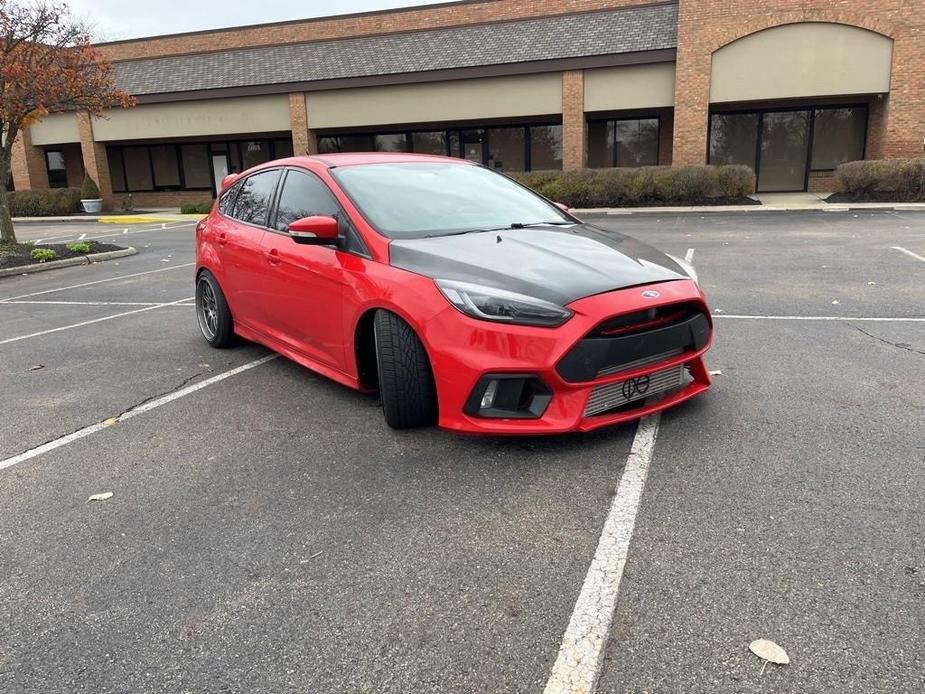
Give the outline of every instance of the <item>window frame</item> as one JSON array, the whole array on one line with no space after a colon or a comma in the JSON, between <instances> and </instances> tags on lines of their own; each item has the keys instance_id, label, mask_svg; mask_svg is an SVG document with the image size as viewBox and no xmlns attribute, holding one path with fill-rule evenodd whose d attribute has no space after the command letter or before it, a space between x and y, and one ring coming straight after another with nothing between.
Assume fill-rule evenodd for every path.
<instances>
[{"instance_id":1,"label":"window frame","mask_svg":"<svg viewBox=\"0 0 925 694\"><path fill-rule=\"evenodd\" d=\"M49 188L54 189L68 188L68 179L67 164L64 151L60 149L52 148L44 151L44 155L47 180L48 178ZM63 172L63 185L54 185L52 182L52 172L53 170L50 165L49 155L49 154L56 153L60 155L64 168L60 169L55 169L56 172Z\"/></svg>"},{"instance_id":2,"label":"window frame","mask_svg":"<svg viewBox=\"0 0 925 694\"><path fill-rule=\"evenodd\" d=\"M586 120L586 127L593 123L604 123L606 128L613 128L613 152L611 158L611 168L617 168L621 166L618 159L618 148L616 133L616 124L619 122L624 122L648 120L655 120L657 124L656 137L656 141L655 164L642 166L660 166L662 151L662 113L647 113L631 116L614 117L604 118L590 118ZM626 167L629 168L642 168L640 167Z\"/></svg>"},{"instance_id":3,"label":"window frame","mask_svg":"<svg viewBox=\"0 0 925 694\"><path fill-rule=\"evenodd\" d=\"M342 153L340 138L352 136L369 136L374 146L376 135L405 135L406 153L415 153L413 134L418 133L442 133L444 137L445 152L442 156L461 159L465 142L463 136L464 131L480 130L483 134L481 142L481 161L476 163L487 167L489 154L489 131L495 129L518 128L524 131L523 143L524 153L524 171L532 171L532 128L554 126L563 127L561 120L543 120L527 122L478 124L464 126L436 127L408 127L368 131L332 131L318 134L319 141L323 138L334 139L338 148L332 152L326 152L320 155L338 153ZM452 151L454 140L458 143L460 149L456 152ZM560 160L563 155L560 150ZM433 154L431 151L423 154ZM370 152L377 151L371 148Z\"/></svg>"},{"instance_id":4,"label":"window frame","mask_svg":"<svg viewBox=\"0 0 925 694\"><path fill-rule=\"evenodd\" d=\"M365 241L357 230L351 219L332 188L319 176L309 169L296 166L285 165L278 168L283 170L274 193L270 210L268 216L268 226L265 230L270 232L292 238L291 232L277 229L278 204L286 180L291 172L295 172L305 174L317 181L330 196L338 210L338 224L346 227L344 235L339 234L338 244L329 246L321 245L316 247L326 247L336 251L340 251L368 259L373 259ZM354 249L349 247L348 233L351 235L358 247ZM230 218L234 221L240 220ZM234 185L238 185L237 180Z\"/></svg>"},{"instance_id":5,"label":"window frame","mask_svg":"<svg viewBox=\"0 0 925 694\"><path fill-rule=\"evenodd\" d=\"M836 103L822 102L797 106L777 107L721 109L710 110L707 124L706 163L710 163L712 126L713 116L718 115L753 114L757 115L757 129L755 163L756 191L759 183L758 179L761 166L761 136L763 129L764 116L768 113L804 111L809 111L808 141L805 167L803 191L808 190L811 174L832 172L836 169L813 169L812 165L814 145L816 112L822 110L855 108L864 110L864 134L861 160L866 160L870 122L870 104L859 102Z\"/></svg>"},{"instance_id":6,"label":"window frame","mask_svg":"<svg viewBox=\"0 0 925 694\"><path fill-rule=\"evenodd\" d=\"M189 191L194 192L208 192L214 196L219 194L212 183L207 186L187 186L182 157L182 147L190 145L205 145L210 180L214 181L215 173L212 156L223 153L228 157L229 169L233 166L234 153L237 155L237 160L243 164L241 145L247 142L260 142L267 145L271 161L281 158L278 151L280 143L285 142L287 138L275 137L254 137L243 139L231 140L213 139L215 140L172 142L149 142L137 143L125 142L114 145L107 145L107 158L110 150L117 154L125 183L125 189L113 189L113 193L123 194ZM124 154L126 148L145 148L147 152L152 184L152 189L136 190L129 187ZM152 153L154 147L174 147L178 174L179 185L158 186L156 182ZM225 152L216 152L218 147L225 147Z\"/></svg>"}]
</instances>

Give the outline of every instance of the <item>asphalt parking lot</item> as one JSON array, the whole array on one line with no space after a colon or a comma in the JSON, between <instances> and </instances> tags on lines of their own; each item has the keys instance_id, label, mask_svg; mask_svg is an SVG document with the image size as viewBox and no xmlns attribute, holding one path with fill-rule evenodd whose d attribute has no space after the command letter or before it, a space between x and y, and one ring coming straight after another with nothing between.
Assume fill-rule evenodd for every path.
<instances>
[{"instance_id":1,"label":"asphalt parking lot","mask_svg":"<svg viewBox=\"0 0 925 694\"><path fill-rule=\"evenodd\" d=\"M635 424L578 436L529 439L470 438L432 430L396 432L386 429L375 397L351 392L309 372L254 345L211 351L198 334L192 303L193 224L122 227L84 223L21 226L20 240L92 238L134 245L138 256L0 281L0 692L541 692L547 684L636 435ZM925 687L925 514L925 213L619 215L594 220L693 260L716 313L717 341L707 360L717 374L713 391L661 416L603 657L599 692L691 692L922 691ZM791 665L763 667L746 647L755 638L771 638L789 651ZM113 492L108 501L87 503L90 494Z\"/></svg>"}]
</instances>

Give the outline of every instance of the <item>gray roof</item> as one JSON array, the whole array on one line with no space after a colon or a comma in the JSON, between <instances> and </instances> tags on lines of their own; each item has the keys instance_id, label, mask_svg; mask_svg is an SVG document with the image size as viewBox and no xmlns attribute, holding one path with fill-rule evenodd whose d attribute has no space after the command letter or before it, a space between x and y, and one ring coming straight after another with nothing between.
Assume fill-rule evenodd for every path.
<instances>
[{"instance_id":1,"label":"gray roof","mask_svg":"<svg viewBox=\"0 0 925 694\"><path fill-rule=\"evenodd\" d=\"M676 48L677 6L672 4L523 20L463 27L265 47L241 49L199 54L128 61L114 65L119 86L130 93L140 95L378 76L555 59L575 58Z\"/></svg>"}]
</instances>

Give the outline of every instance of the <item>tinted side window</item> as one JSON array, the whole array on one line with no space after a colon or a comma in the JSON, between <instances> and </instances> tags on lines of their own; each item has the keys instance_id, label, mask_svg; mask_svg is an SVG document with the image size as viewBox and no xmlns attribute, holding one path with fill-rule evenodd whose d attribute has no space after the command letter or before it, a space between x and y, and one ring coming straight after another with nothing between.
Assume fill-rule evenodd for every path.
<instances>
[{"instance_id":1,"label":"tinted side window","mask_svg":"<svg viewBox=\"0 0 925 694\"><path fill-rule=\"evenodd\" d=\"M280 170L272 170L255 174L245 179L235 201L232 217L243 222L265 226L275 187L280 175Z\"/></svg>"},{"instance_id":2,"label":"tinted side window","mask_svg":"<svg viewBox=\"0 0 925 694\"><path fill-rule=\"evenodd\" d=\"M243 183L239 182L227 189L220 197L219 208L221 213L231 217L236 197Z\"/></svg>"},{"instance_id":3,"label":"tinted side window","mask_svg":"<svg viewBox=\"0 0 925 694\"><path fill-rule=\"evenodd\" d=\"M304 217L320 215L340 218L340 209L335 199L323 182L311 175L290 169L287 175L279 198L276 224L276 228L281 231L287 231L289 223Z\"/></svg>"}]
</instances>

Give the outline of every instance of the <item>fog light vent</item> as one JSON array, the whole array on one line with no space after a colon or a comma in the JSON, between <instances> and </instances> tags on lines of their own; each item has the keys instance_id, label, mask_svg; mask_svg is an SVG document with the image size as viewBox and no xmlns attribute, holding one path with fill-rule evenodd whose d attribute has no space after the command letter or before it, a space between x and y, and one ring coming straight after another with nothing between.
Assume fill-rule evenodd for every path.
<instances>
[{"instance_id":1,"label":"fog light vent","mask_svg":"<svg viewBox=\"0 0 925 694\"><path fill-rule=\"evenodd\" d=\"M464 410L466 414L490 418L507 418L534 419L542 416L552 397L551 391L537 376L527 375L492 374L484 376L479 380L468 399Z\"/></svg>"}]
</instances>

